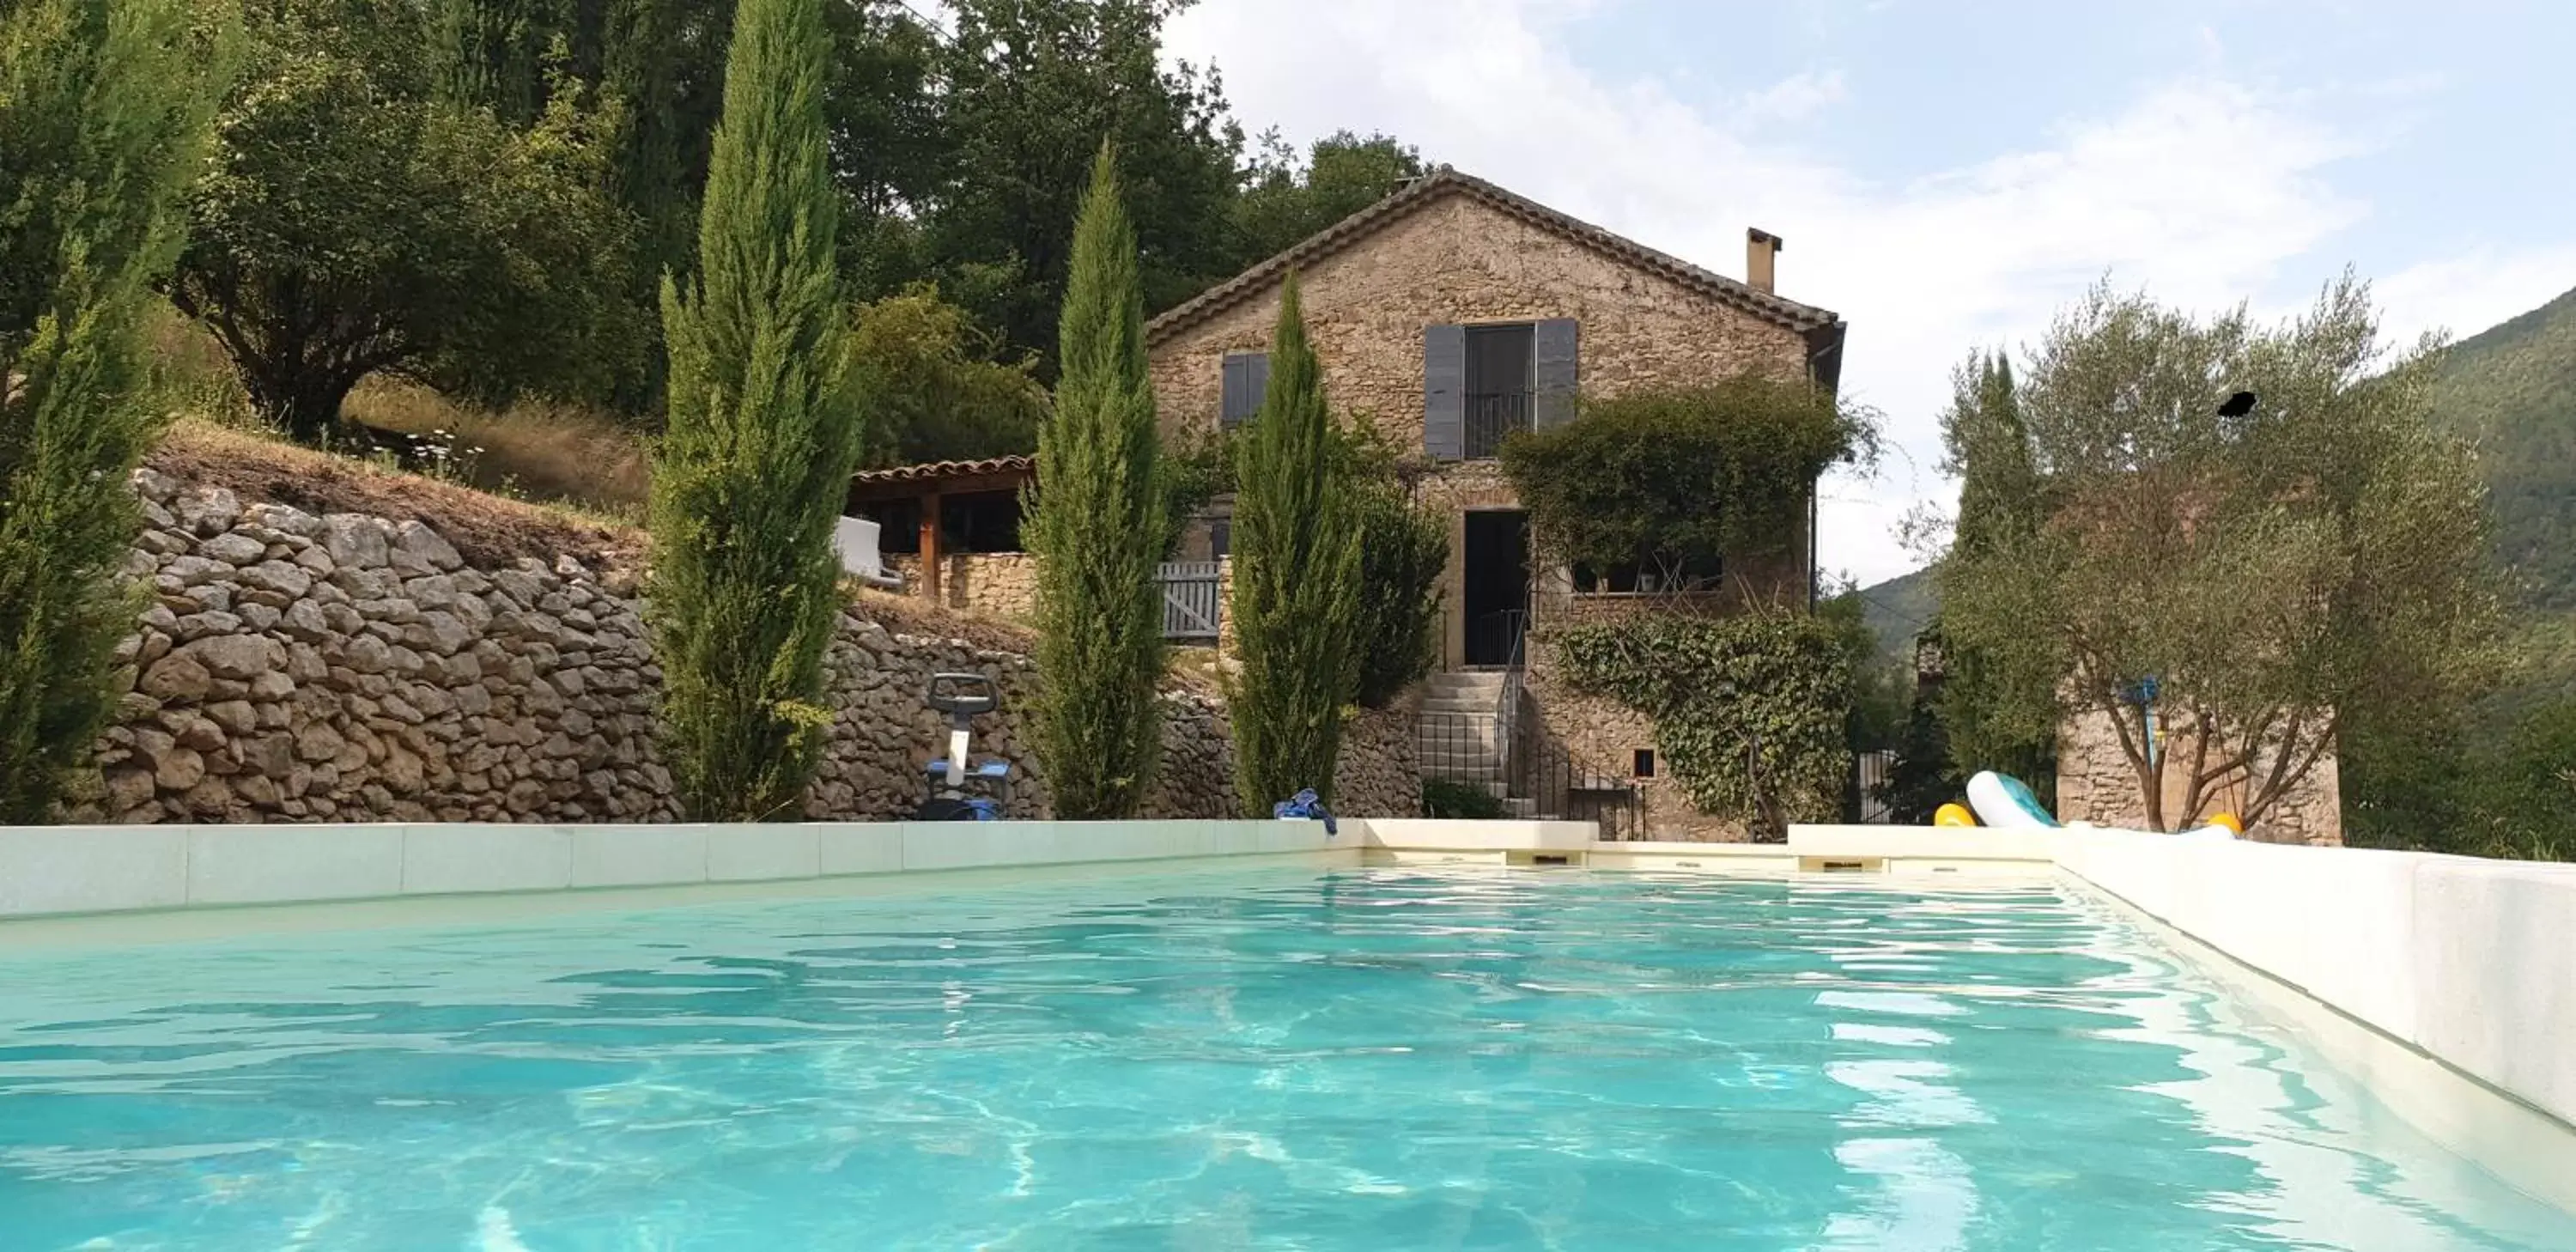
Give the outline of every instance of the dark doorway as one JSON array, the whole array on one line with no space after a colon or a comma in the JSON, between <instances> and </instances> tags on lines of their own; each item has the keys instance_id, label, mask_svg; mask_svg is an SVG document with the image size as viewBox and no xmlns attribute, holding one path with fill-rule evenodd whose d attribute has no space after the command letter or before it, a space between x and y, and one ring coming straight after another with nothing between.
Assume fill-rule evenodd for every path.
<instances>
[{"instance_id":1,"label":"dark doorway","mask_svg":"<svg viewBox=\"0 0 2576 1252\"><path fill-rule=\"evenodd\" d=\"M1530 579L1527 514L1521 511L1477 510L1465 513L1462 608L1465 616L1465 663L1471 666L1501 666L1514 662L1530 601Z\"/></svg>"}]
</instances>

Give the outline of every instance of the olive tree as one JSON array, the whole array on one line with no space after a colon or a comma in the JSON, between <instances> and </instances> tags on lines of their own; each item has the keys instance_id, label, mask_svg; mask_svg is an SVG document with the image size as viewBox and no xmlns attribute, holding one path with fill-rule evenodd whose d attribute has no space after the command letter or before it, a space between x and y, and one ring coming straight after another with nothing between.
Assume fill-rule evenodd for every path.
<instances>
[{"instance_id":1,"label":"olive tree","mask_svg":"<svg viewBox=\"0 0 2576 1252\"><path fill-rule=\"evenodd\" d=\"M2011 698L2048 701L2060 717L2106 720L2133 770L2148 823L2162 829L2197 824L2223 794L2242 797L2237 812L2249 827L2264 821L2332 748L2347 710L2446 701L2476 680L2497 620L2498 588L2487 561L2485 500L2468 450L2430 424L2427 389L2440 355L2434 339L2395 352L2381 342L2367 287L2348 276L2326 288L2310 311L2281 325L2259 325L2241 308L2206 320L2101 286L2059 317L2023 372L2017 405L2045 509L2033 526L1997 527L1951 552L1942 571L1944 632L2031 689Z\"/></svg>"}]
</instances>

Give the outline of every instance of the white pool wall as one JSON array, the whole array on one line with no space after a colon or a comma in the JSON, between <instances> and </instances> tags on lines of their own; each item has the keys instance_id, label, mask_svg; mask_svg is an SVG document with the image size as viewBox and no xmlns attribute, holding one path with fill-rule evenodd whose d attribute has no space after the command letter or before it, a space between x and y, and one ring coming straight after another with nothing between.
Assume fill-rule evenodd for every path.
<instances>
[{"instance_id":1,"label":"white pool wall","mask_svg":"<svg viewBox=\"0 0 2576 1252\"><path fill-rule=\"evenodd\" d=\"M590 825L486 824L160 825L0 828L0 919L203 907L754 882L1107 862L1198 859L1357 850L1363 836L1348 825L1334 838L1313 821L1171 821Z\"/></svg>"},{"instance_id":2,"label":"white pool wall","mask_svg":"<svg viewBox=\"0 0 2576 1252\"><path fill-rule=\"evenodd\" d=\"M2559 1121L2576 1126L2576 866L2375 850L2292 846L2103 830L2054 832L2060 869L2197 942Z\"/></svg>"}]
</instances>

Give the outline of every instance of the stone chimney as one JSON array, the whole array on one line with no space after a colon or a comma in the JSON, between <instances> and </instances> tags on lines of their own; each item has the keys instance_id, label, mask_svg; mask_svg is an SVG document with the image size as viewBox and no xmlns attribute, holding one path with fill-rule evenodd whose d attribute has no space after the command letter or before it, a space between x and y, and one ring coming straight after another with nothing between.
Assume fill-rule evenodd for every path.
<instances>
[{"instance_id":1,"label":"stone chimney","mask_svg":"<svg viewBox=\"0 0 2576 1252\"><path fill-rule=\"evenodd\" d=\"M1779 237L1757 228L1749 228L1747 234L1747 283L1758 291L1772 294L1775 290L1775 256L1785 249L1785 242Z\"/></svg>"}]
</instances>

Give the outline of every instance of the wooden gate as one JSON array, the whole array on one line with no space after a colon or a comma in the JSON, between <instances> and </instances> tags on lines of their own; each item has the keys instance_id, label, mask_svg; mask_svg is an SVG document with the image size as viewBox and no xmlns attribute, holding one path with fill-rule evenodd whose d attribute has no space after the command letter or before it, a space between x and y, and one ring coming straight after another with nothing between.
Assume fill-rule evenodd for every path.
<instances>
[{"instance_id":1,"label":"wooden gate","mask_svg":"<svg viewBox=\"0 0 2576 1252\"><path fill-rule=\"evenodd\" d=\"M1163 594L1163 634L1168 640L1213 643L1218 639L1221 607L1219 565L1215 562L1165 562L1158 568Z\"/></svg>"}]
</instances>

